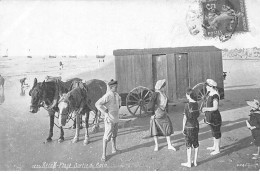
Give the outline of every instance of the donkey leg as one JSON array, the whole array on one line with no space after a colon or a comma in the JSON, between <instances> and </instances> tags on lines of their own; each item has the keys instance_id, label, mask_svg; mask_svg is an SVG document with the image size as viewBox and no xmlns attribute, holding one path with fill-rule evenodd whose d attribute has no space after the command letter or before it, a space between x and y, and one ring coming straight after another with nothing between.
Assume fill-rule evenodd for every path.
<instances>
[{"instance_id":1,"label":"donkey leg","mask_svg":"<svg viewBox=\"0 0 260 174\"><path fill-rule=\"evenodd\" d=\"M49 135L47 139L47 142L51 142L52 140L53 133L54 121L54 116L55 118L54 114L56 113L50 111L49 113L50 119L50 124Z\"/></svg>"},{"instance_id":2,"label":"donkey leg","mask_svg":"<svg viewBox=\"0 0 260 174\"><path fill-rule=\"evenodd\" d=\"M77 128L76 127L76 118L73 123L73 129Z\"/></svg>"},{"instance_id":3,"label":"donkey leg","mask_svg":"<svg viewBox=\"0 0 260 174\"><path fill-rule=\"evenodd\" d=\"M101 112L97 110L95 112L95 119L94 117L95 121L95 124L92 129L93 134L94 133L97 133L99 130L99 118L101 114Z\"/></svg>"},{"instance_id":4,"label":"donkey leg","mask_svg":"<svg viewBox=\"0 0 260 174\"><path fill-rule=\"evenodd\" d=\"M89 142L89 135L88 131L89 125L89 112L86 113L85 122L85 138L83 144L83 145L87 145Z\"/></svg>"},{"instance_id":5,"label":"donkey leg","mask_svg":"<svg viewBox=\"0 0 260 174\"><path fill-rule=\"evenodd\" d=\"M99 131L99 120L101 116L101 112L98 110L96 110L96 114L97 112L96 117L96 125L97 129L96 127L98 133Z\"/></svg>"},{"instance_id":6,"label":"donkey leg","mask_svg":"<svg viewBox=\"0 0 260 174\"><path fill-rule=\"evenodd\" d=\"M58 143L60 143L64 141L64 131L62 126L60 126L60 136L58 140Z\"/></svg>"},{"instance_id":7,"label":"donkey leg","mask_svg":"<svg viewBox=\"0 0 260 174\"><path fill-rule=\"evenodd\" d=\"M80 113L80 129L84 129L83 128L82 122L83 124L82 119L82 115Z\"/></svg>"},{"instance_id":8,"label":"donkey leg","mask_svg":"<svg viewBox=\"0 0 260 174\"><path fill-rule=\"evenodd\" d=\"M72 143L77 143L79 140L80 126L79 127L80 122L80 118L79 120L80 115L78 114L74 115L76 116L76 130L75 135L72 141Z\"/></svg>"}]
</instances>

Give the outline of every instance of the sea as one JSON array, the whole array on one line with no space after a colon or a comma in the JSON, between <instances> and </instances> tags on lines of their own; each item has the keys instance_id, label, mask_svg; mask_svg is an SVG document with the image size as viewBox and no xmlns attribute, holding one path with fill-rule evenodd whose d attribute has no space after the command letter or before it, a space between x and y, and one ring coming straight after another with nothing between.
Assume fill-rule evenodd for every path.
<instances>
[{"instance_id":1,"label":"sea","mask_svg":"<svg viewBox=\"0 0 260 174\"><path fill-rule=\"evenodd\" d=\"M32 56L32 58L28 58L25 56L14 56L10 57L0 57L0 73L6 80L5 86L9 86L12 85L12 82L16 81L16 82L25 77L27 78L28 83L32 83L34 78L38 78L40 82L47 76L61 76L63 81L70 78L74 77L81 73L93 71L106 65L110 62L114 60L114 56L107 56L103 59L97 59L96 56L83 56L75 58L67 57L63 57L49 58L49 56ZM60 61L63 65L64 68L60 69Z\"/></svg>"},{"instance_id":2,"label":"sea","mask_svg":"<svg viewBox=\"0 0 260 174\"><path fill-rule=\"evenodd\" d=\"M32 56L32 58L28 58L24 56L8 57L0 57L0 74L4 77L6 81L5 86L12 86L14 82L20 84L19 79L26 77L28 84L32 84L35 77L39 81L43 81L46 76L61 76L63 81L73 77L80 77L77 75L81 74L81 79L84 75L90 78L95 78L102 79L103 78L108 80L114 77L114 74L109 75L109 73L114 73L114 55L104 57L104 61L101 59L97 59L96 56L80 56L76 58L64 57L49 58L48 56ZM226 90L237 88L249 87L256 88L260 87L260 70L259 72L260 64L260 59L223 59L223 71L227 73L227 77L224 83ZM64 63L63 64L63 69L60 70L60 62Z\"/></svg>"}]
</instances>

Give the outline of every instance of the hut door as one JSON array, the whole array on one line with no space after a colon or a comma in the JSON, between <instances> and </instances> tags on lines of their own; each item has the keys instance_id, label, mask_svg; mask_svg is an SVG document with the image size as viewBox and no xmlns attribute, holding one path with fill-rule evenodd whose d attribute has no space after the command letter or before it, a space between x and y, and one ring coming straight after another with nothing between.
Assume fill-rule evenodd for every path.
<instances>
[{"instance_id":1,"label":"hut door","mask_svg":"<svg viewBox=\"0 0 260 174\"><path fill-rule=\"evenodd\" d=\"M152 66L153 72L153 86L155 86L155 85L158 80L165 79L167 80L167 60L166 55L153 55L152 58L152 64L153 68ZM167 90L167 84L166 86L166 92Z\"/></svg>"},{"instance_id":2,"label":"hut door","mask_svg":"<svg viewBox=\"0 0 260 174\"><path fill-rule=\"evenodd\" d=\"M178 99L181 99L185 97L186 90L189 86L188 68L188 57L187 53L177 53L176 55L175 53L175 57L176 73L176 94Z\"/></svg>"}]
</instances>

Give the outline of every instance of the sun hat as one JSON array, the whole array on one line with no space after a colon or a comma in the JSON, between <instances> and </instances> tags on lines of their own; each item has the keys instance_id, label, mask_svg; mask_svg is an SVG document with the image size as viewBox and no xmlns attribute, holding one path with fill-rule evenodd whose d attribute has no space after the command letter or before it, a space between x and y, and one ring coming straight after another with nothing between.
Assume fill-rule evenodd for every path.
<instances>
[{"instance_id":1,"label":"sun hat","mask_svg":"<svg viewBox=\"0 0 260 174\"><path fill-rule=\"evenodd\" d=\"M256 109L260 108L259 107L259 101L255 99L252 101L247 101L247 104L252 107Z\"/></svg>"},{"instance_id":2,"label":"sun hat","mask_svg":"<svg viewBox=\"0 0 260 174\"><path fill-rule=\"evenodd\" d=\"M158 90L165 86L166 84L166 80L164 79L160 80L159 80L156 82L155 89Z\"/></svg>"},{"instance_id":3,"label":"sun hat","mask_svg":"<svg viewBox=\"0 0 260 174\"><path fill-rule=\"evenodd\" d=\"M108 84L110 86L117 85L119 83L117 81L112 79Z\"/></svg>"},{"instance_id":4,"label":"sun hat","mask_svg":"<svg viewBox=\"0 0 260 174\"><path fill-rule=\"evenodd\" d=\"M207 85L212 87L216 87L217 85L217 84L214 80L210 79L207 79L206 82Z\"/></svg>"}]
</instances>

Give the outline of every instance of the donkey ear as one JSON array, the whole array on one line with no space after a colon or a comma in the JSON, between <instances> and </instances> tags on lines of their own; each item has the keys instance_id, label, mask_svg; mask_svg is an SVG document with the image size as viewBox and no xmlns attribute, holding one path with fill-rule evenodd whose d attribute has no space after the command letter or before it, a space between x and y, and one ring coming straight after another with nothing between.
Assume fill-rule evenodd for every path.
<instances>
[{"instance_id":1,"label":"donkey ear","mask_svg":"<svg viewBox=\"0 0 260 174\"><path fill-rule=\"evenodd\" d=\"M34 78L34 82L33 87L37 85L37 78Z\"/></svg>"},{"instance_id":2,"label":"donkey ear","mask_svg":"<svg viewBox=\"0 0 260 174\"><path fill-rule=\"evenodd\" d=\"M83 89L87 92L89 90L87 85L84 83L82 83L83 87Z\"/></svg>"},{"instance_id":3,"label":"donkey ear","mask_svg":"<svg viewBox=\"0 0 260 174\"><path fill-rule=\"evenodd\" d=\"M68 91L71 91L74 85L75 81L71 81L73 82L71 83L69 88Z\"/></svg>"},{"instance_id":4,"label":"donkey ear","mask_svg":"<svg viewBox=\"0 0 260 174\"><path fill-rule=\"evenodd\" d=\"M46 83L45 80L41 83L41 87L44 87Z\"/></svg>"}]
</instances>

